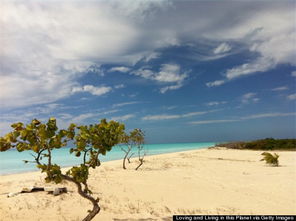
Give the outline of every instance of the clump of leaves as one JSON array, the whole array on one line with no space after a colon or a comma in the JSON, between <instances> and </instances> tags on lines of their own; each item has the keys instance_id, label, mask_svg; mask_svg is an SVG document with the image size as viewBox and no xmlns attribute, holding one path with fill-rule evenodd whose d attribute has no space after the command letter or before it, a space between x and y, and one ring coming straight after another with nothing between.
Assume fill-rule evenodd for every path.
<instances>
[{"instance_id":1,"label":"clump of leaves","mask_svg":"<svg viewBox=\"0 0 296 221\"><path fill-rule=\"evenodd\" d=\"M267 152L262 152L264 153L260 154L264 156L262 160L261 158L261 161L265 161L267 165L268 164L274 166L279 166L279 162L278 161L279 155L275 153L274 154L273 156L272 154Z\"/></svg>"},{"instance_id":2,"label":"clump of leaves","mask_svg":"<svg viewBox=\"0 0 296 221\"><path fill-rule=\"evenodd\" d=\"M22 122L12 124L13 131L0 138L0 151L4 151L15 148L20 152L25 151L31 151L35 152L34 161L24 161L35 163L42 173L46 173L45 181L59 183L65 180L76 184L78 193L83 197L91 202L94 207L82 221L89 221L95 217L99 212L100 208L98 203L99 199L93 197L87 183L89 175L89 169L100 166L99 155L106 155L106 153L112 149L112 147L121 142L123 137L125 125L114 121L107 122L104 118L99 124L77 126L71 123L67 130L58 130L55 118L50 118L46 124L41 123L39 120L35 119L29 124L25 126ZM75 147L70 149L70 153L74 153L76 157L82 157L82 163L78 166L74 166L65 173L62 172L60 166L52 163L52 150L66 146L69 141L74 141Z\"/></svg>"}]
</instances>

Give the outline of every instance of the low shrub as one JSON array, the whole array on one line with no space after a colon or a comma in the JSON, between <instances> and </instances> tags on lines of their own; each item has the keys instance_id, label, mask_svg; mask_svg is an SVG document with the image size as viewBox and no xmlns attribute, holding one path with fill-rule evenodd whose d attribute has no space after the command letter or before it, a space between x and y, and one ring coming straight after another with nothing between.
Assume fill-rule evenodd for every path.
<instances>
[{"instance_id":1,"label":"low shrub","mask_svg":"<svg viewBox=\"0 0 296 221\"><path fill-rule=\"evenodd\" d=\"M278 161L279 155L275 153L274 154L273 156L272 154L267 152L262 152L264 153L260 154L264 156L262 160L261 158L261 161L265 161L267 165L268 164L274 166L279 166L279 162Z\"/></svg>"},{"instance_id":2,"label":"low shrub","mask_svg":"<svg viewBox=\"0 0 296 221\"><path fill-rule=\"evenodd\" d=\"M244 141L233 142L218 144L216 146L224 147L232 149L241 149L260 150L291 150L295 151L296 149L296 139L283 139L265 138L267 139L263 139L252 141L242 142Z\"/></svg>"}]
</instances>

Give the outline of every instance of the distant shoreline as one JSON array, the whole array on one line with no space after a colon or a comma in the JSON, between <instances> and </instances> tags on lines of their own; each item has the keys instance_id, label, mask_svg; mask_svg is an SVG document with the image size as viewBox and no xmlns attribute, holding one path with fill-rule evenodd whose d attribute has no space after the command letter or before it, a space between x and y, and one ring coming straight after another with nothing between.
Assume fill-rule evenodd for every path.
<instances>
[{"instance_id":1,"label":"distant shoreline","mask_svg":"<svg viewBox=\"0 0 296 221\"><path fill-rule=\"evenodd\" d=\"M149 150L148 148L149 151L147 156L152 156L165 154L170 153L176 153L186 151L202 149L214 147L216 143L217 142L203 142L201 143L185 143L153 144L145 144L149 147L153 146L153 147L157 147L168 146L167 150L163 149L159 149L155 148L154 150ZM19 167L25 168L27 167L26 171L19 171L3 173L0 169L0 176L2 176L14 174L20 174L32 172L36 172L40 171L36 168L35 169L35 164L26 164L21 161L24 160L29 160L31 156L27 155L22 157L17 160L15 160ZM123 159L122 158L123 152L119 150L117 150L115 154L116 154L115 159L109 158L112 153L112 151L105 156L102 156L100 159L102 163L110 162ZM77 164L81 163L80 162L79 158L76 158L73 156L69 158L76 161L69 162L67 165L62 166L62 168L67 168L73 165ZM0 155L0 161L1 159L1 154L6 154L9 152L1 152ZM175 149L169 147L173 147L176 146L179 148ZM66 151L68 154L68 148L62 150ZM2 167L6 163L2 161ZM61 166L64 162L60 162ZM163 151L163 152L158 153L159 151ZM182 145L186 145L183 148ZM171 149L175 150L171 152ZM16 151L14 150L9 150L12 151Z\"/></svg>"}]
</instances>

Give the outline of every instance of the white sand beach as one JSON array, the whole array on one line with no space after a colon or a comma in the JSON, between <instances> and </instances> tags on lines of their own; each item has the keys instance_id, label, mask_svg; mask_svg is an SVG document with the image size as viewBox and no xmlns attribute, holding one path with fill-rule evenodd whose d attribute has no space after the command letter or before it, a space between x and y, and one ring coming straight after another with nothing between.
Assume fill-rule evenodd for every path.
<instances>
[{"instance_id":1,"label":"white sand beach","mask_svg":"<svg viewBox=\"0 0 296 221\"><path fill-rule=\"evenodd\" d=\"M296 152L274 151L280 155L280 167L270 167L260 160L262 151L234 150L217 148L215 149L205 149L152 156L148 156L144 165L137 172L133 169L136 165L136 159L133 159L127 170L122 170L122 161L103 162L101 167L91 171L89 185L94 195L100 198L101 211L93 220L171 220L172 214L270 214L296 214ZM6 221L13 220L50 220L54 221L61 220L79 221L87 215L87 210L92 208L91 204L76 193L76 186L68 183L58 184L68 188L69 192L61 195L55 196L42 192L20 194L7 199L7 192L16 192L24 187L33 186L55 186L55 184L46 184L43 180L44 175L39 172L26 173L0 176L0 220Z\"/></svg>"}]
</instances>

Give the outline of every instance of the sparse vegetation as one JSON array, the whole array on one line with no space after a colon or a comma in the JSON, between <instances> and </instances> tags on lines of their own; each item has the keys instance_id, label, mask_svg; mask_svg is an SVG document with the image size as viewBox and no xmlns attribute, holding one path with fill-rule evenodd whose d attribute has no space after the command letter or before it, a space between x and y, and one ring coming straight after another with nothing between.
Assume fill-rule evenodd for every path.
<instances>
[{"instance_id":1,"label":"sparse vegetation","mask_svg":"<svg viewBox=\"0 0 296 221\"><path fill-rule=\"evenodd\" d=\"M237 142L233 142L218 144L216 146L229 148L232 149L241 149L260 150L291 150L295 151L296 149L296 139L280 139L266 138L266 139L244 142L241 141Z\"/></svg>"},{"instance_id":2,"label":"sparse vegetation","mask_svg":"<svg viewBox=\"0 0 296 221\"><path fill-rule=\"evenodd\" d=\"M135 154L131 151L135 148L137 148L139 164L136 168L136 171L144 162L145 153L143 153L144 149L143 145L144 143L144 133L142 130L138 129L135 129L128 134L130 135L126 134L124 135L122 140L125 145L122 146L121 149L125 154L123 160L123 169L126 169L126 161L127 159L130 164L130 158Z\"/></svg>"},{"instance_id":3,"label":"sparse vegetation","mask_svg":"<svg viewBox=\"0 0 296 221\"><path fill-rule=\"evenodd\" d=\"M59 183L64 180L76 184L78 193L84 198L92 202L93 208L82 221L87 221L91 220L100 212L99 199L93 197L88 185L89 172L90 168L94 169L100 165L99 155L104 155L111 150L114 145L121 143L124 136L125 125L114 121L107 122L104 118L99 124L78 126L71 124L67 130L58 130L55 118L50 118L46 124L41 123L39 120L35 119L29 124L25 126L22 122L12 124L13 131L0 138L0 151L4 151L15 148L20 152L25 151L31 151L35 152L34 161L25 161L36 163L37 167L41 169L42 173L46 173L46 182L52 182ZM67 145L70 141L74 141L75 147L70 149L70 153L74 153L76 157L82 157L82 163L78 166L74 166L65 173L63 173L60 166L53 163L52 152L54 149L58 149ZM131 133L130 139L137 144L142 142L143 138L141 130L137 129Z\"/></svg>"},{"instance_id":4,"label":"sparse vegetation","mask_svg":"<svg viewBox=\"0 0 296 221\"><path fill-rule=\"evenodd\" d=\"M141 130L137 136L138 136L138 147L137 145L138 151L138 157L139 165L134 169L137 170L143 165L145 156L146 156L146 150L145 152L143 144L144 142L144 134Z\"/></svg>"},{"instance_id":5,"label":"sparse vegetation","mask_svg":"<svg viewBox=\"0 0 296 221\"><path fill-rule=\"evenodd\" d=\"M261 158L261 161L265 161L267 165L268 164L274 166L279 166L279 162L278 161L279 155L275 153L274 154L273 156L272 154L267 152L262 152L264 153L260 154L264 156L262 160Z\"/></svg>"}]
</instances>

